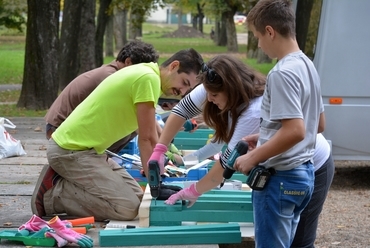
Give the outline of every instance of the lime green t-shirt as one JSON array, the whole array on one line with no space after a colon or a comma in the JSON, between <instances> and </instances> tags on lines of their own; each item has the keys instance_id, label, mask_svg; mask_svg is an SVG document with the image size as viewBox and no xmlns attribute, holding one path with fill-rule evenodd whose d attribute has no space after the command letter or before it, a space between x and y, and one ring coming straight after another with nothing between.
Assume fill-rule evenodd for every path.
<instances>
[{"instance_id":1,"label":"lime green t-shirt","mask_svg":"<svg viewBox=\"0 0 370 248\"><path fill-rule=\"evenodd\" d=\"M144 63L126 67L114 73L102 81L96 89L82 102L73 111L57 129L52 136L56 143L61 147L68 150L85 150L93 148L100 154L104 153L107 148L120 139L130 134L138 128L136 106L137 103L146 102L153 102L153 109L156 105L161 93L161 88L159 68L158 64L154 63Z\"/></svg>"}]
</instances>

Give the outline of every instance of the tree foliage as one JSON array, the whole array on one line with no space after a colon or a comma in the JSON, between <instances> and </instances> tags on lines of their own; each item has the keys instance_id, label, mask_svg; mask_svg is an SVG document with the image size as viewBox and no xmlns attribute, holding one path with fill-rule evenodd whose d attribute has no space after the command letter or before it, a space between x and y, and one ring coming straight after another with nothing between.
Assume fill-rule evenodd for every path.
<instances>
[{"instance_id":1,"label":"tree foliage","mask_svg":"<svg viewBox=\"0 0 370 248\"><path fill-rule=\"evenodd\" d=\"M22 25L26 23L26 20L25 15L27 11L27 4L26 0L0 0L0 26L4 26L7 28L20 30L18 31L23 32L23 30Z\"/></svg>"}]
</instances>

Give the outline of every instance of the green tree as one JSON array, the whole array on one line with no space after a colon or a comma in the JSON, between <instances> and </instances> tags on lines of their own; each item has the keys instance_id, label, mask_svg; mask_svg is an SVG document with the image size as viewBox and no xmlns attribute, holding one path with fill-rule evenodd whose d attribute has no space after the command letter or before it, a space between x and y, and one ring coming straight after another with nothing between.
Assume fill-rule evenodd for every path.
<instances>
[{"instance_id":1,"label":"green tree","mask_svg":"<svg viewBox=\"0 0 370 248\"><path fill-rule=\"evenodd\" d=\"M14 29L18 29L21 33L23 30L22 25L26 23L25 15L27 11L27 4L26 0L0 0L0 26L4 26L7 28Z\"/></svg>"}]
</instances>

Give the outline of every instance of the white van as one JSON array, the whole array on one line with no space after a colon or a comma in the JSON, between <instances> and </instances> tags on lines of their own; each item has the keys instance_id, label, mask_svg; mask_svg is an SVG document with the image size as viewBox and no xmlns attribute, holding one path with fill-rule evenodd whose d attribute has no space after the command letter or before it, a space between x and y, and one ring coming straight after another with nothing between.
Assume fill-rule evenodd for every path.
<instances>
[{"instance_id":1,"label":"white van","mask_svg":"<svg viewBox=\"0 0 370 248\"><path fill-rule=\"evenodd\" d=\"M323 0L319 29L315 53L313 61L317 69L321 79L322 96L325 105L326 125L324 133L325 137L331 141L334 160L370 160L370 13L370 0Z\"/></svg>"}]
</instances>

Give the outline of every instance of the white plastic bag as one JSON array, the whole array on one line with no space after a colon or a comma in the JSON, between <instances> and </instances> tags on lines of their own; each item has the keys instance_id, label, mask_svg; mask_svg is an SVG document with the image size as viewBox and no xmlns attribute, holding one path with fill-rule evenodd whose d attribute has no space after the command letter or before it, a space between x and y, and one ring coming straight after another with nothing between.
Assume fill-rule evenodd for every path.
<instances>
[{"instance_id":1,"label":"white plastic bag","mask_svg":"<svg viewBox=\"0 0 370 248\"><path fill-rule=\"evenodd\" d=\"M15 156L21 156L27 154L24 150L20 141L15 139L6 131L5 127L8 128L14 129L16 126L9 120L5 118L1 117L0 118L0 159Z\"/></svg>"}]
</instances>

